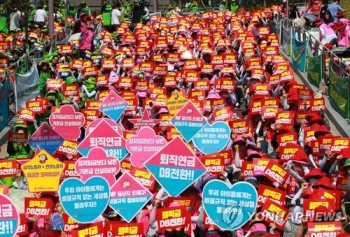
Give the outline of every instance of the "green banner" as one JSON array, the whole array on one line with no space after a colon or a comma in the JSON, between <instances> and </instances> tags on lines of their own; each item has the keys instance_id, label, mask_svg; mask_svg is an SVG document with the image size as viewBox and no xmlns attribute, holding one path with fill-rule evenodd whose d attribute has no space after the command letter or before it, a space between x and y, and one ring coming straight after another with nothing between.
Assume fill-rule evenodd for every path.
<instances>
[{"instance_id":1,"label":"green banner","mask_svg":"<svg viewBox=\"0 0 350 237\"><path fill-rule=\"evenodd\" d=\"M349 84L349 78L345 77L340 77L335 74L331 65L330 64L329 71L329 96L330 102L333 108L341 115L345 118L350 118L349 109L349 101L350 97Z\"/></svg>"},{"instance_id":2,"label":"green banner","mask_svg":"<svg viewBox=\"0 0 350 237\"><path fill-rule=\"evenodd\" d=\"M308 71L307 78L310 83L314 86L318 88L323 78L322 56L323 55L313 56L309 56L311 55L307 56L307 65Z\"/></svg>"}]
</instances>

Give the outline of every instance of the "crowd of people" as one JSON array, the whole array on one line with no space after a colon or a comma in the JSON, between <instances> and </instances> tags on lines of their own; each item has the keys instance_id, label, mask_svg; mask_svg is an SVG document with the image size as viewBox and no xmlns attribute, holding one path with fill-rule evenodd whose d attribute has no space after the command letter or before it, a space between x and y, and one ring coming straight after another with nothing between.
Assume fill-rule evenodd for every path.
<instances>
[{"instance_id":1,"label":"crowd of people","mask_svg":"<svg viewBox=\"0 0 350 237\"><path fill-rule=\"evenodd\" d=\"M184 205L178 202L167 202L172 198L159 183L149 189L154 195L130 223L143 223L143 233L138 236L195 237L251 236L292 237L331 236L345 237L350 236L348 223L350 214L350 151L348 146L337 146L337 141L350 140L333 135L325 114L326 108L322 94L316 93L297 83L288 61L279 51L279 38L276 33L275 18L284 8L276 5L249 12L242 8L184 16L171 5L164 16L150 16L147 8L138 2L112 6L106 1L99 16L92 16L89 7L83 2L77 11L73 6L65 14L56 9L55 28L61 28L60 20L68 18L74 33L80 33L80 37L71 41L45 57L37 66L39 73L38 91L42 94L34 99L41 102L41 109L34 112L34 118L20 115L26 108L22 108L12 134L28 134L28 139L45 123L50 124L50 115L64 105L70 105L78 112L91 109L91 102L102 103L112 90L129 103L129 107L116 122L125 133L136 134L138 129L131 121L147 113L150 119L158 119L162 121L154 127L155 132L169 142L181 135L168 121L171 115L165 102L176 92L195 104L208 123L223 121L228 123L232 129L229 142L221 152L208 155L227 158L222 172L207 172L178 196L193 200L185 209L192 219L188 228L178 227L160 231L157 219L157 210ZM238 230L224 230L215 225L215 220L209 221L202 204L202 191L209 182L218 179L230 185L246 181L255 187L259 195L258 206L248 222ZM320 26L322 43L342 44L341 38L331 38L330 30L340 31L347 28L348 21L344 20L342 9L330 5L315 21L315 25ZM67 231L55 229L51 218L38 216L27 218L28 233L16 236L72 236L71 231L75 229L86 230L91 224L76 223L75 227ZM8 141L8 160L30 159L36 156L38 147L31 146L27 141L16 142ZM44 37L48 18L47 6L38 6L32 16L33 30L31 46ZM11 189L28 189L28 182L19 168L15 175L0 179L2 193L9 195ZM281 226L277 220L262 216L265 200L272 200L290 213ZM253 171L259 160L273 162L288 176L280 183L265 172ZM100 223L118 226L127 222L115 211L108 206L103 214L92 224ZM35 198L48 198L52 200L52 215L66 215L57 193L35 193ZM16 43L21 35L21 11L13 11L16 20L10 20L9 31L2 33L17 36ZM76 162L81 156L52 152L52 156L63 162ZM18 59L25 51L22 44L16 44L11 60ZM190 140L189 145L200 161L206 157ZM83 141L89 123L93 122L87 118L77 142ZM198 11L197 1L193 0L185 5L193 14ZM66 93L68 84L76 87L74 93ZM240 123L247 124L238 129L231 124ZM97 118L109 118L99 111ZM277 198L273 194L279 193L282 198ZM120 233L115 236L132 236ZM313 202L314 208L306 205ZM312 225L321 225L318 230ZM115 174L116 181L121 174ZM123 160L128 162L129 155ZM129 172L127 168L120 172ZM332 229L331 224L338 226Z\"/></svg>"},{"instance_id":2,"label":"crowd of people","mask_svg":"<svg viewBox=\"0 0 350 237\"><path fill-rule=\"evenodd\" d=\"M349 47L349 35L350 25L349 20L345 17L344 13L346 9L343 9L340 5L340 0L334 0L330 5L328 0L325 0L321 2L316 0L312 0L307 5L305 10L299 10L296 5L291 5L288 12L289 18L294 20L304 19L301 24L307 28L311 30L314 28L319 28L319 40L322 44L327 45L327 49L331 49L335 47ZM284 2L284 10L285 16L287 13L287 6ZM300 20L295 22L300 25Z\"/></svg>"}]
</instances>

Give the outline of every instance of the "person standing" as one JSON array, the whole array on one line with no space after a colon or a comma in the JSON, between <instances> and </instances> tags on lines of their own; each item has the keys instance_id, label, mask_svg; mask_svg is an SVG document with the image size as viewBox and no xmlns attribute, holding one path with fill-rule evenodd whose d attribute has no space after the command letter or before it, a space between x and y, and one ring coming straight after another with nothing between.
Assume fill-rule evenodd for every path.
<instances>
[{"instance_id":1,"label":"person standing","mask_svg":"<svg viewBox=\"0 0 350 237\"><path fill-rule=\"evenodd\" d=\"M15 8L11 14L10 17L10 31L14 31L15 32L23 30L21 28L20 21L24 20L23 19L23 13L16 8Z\"/></svg>"},{"instance_id":2,"label":"person standing","mask_svg":"<svg viewBox=\"0 0 350 237\"><path fill-rule=\"evenodd\" d=\"M119 27L121 22L121 13L119 9L121 7L120 3L116 3L116 4L113 10L112 11L111 15L112 21L111 31L114 32L116 29L116 27Z\"/></svg>"},{"instance_id":3,"label":"person standing","mask_svg":"<svg viewBox=\"0 0 350 237\"><path fill-rule=\"evenodd\" d=\"M335 19L337 14L340 11L344 11L342 12L346 11L340 6L339 5L339 0L334 0L334 2L327 7L329 8L327 8L330 12L333 18Z\"/></svg>"},{"instance_id":4,"label":"person standing","mask_svg":"<svg viewBox=\"0 0 350 237\"><path fill-rule=\"evenodd\" d=\"M45 24L47 17L46 12L41 5L39 5L35 13L34 18L34 22L40 26L41 29Z\"/></svg>"},{"instance_id":5,"label":"person standing","mask_svg":"<svg viewBox=\"0 0 350 237\"><path fill-rule=\"evenodd\" d=\"M146 12L144 11L144 7L140 5L138 1L135 1L134 4L133 12L131 22L130 28L132 32L133 31L136 24L141 22L141 17L144 15L146 15Z\"/></svg>"}]
</instances>

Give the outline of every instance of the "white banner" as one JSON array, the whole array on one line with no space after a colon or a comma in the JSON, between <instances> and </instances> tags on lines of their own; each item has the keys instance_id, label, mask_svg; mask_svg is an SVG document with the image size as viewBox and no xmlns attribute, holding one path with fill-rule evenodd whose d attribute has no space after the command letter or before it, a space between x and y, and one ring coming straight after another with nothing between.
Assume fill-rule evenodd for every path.
<instances>
[{"instance_id":1,"label":"white banner","mask_svg":"<svg viewBox=\"0 0 350 237\"><path fill-rule=\"evenodd\" d=\"M27 73L23 74L16 74L15 83L15 87L16 101L17 111L18 111L22 108L26 108L26 101L32 100L36 98L35 97L40 95L40 91L38 89L39 79L39 75L36 64L35 65L31 67L31 68Z\"/></svg>"}]
</instances>

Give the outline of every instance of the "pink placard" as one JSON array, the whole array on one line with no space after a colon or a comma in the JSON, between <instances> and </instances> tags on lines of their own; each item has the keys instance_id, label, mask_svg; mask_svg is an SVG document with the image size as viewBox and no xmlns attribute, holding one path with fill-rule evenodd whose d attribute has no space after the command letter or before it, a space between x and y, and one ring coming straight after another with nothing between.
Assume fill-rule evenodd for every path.
<instances>
[{"instance_id":1,"label":"pink placard","mask_svg":"<svg viewBox=\"0 0 350 237\"><path fill-rule=\"evenodd\" d=\"M146 110L143 115L142 118L138 119L129 119L130 122L133 123L135 128L149 127L152 128L158 124L162 120L158 119L152 119L149 117L149 113L148 110Z\"/></svg>"},{"instance_id":2,"label":"pink placard","mask_svg":"<svg viewBox=\"0 0 350 237\"><path fill-rule=\"evenodd\" d=\"M99 125L101 121L106 121L118 134L123 135L123 131L121 127L114 121L108 118L98 118L90 123L86 129L85 134L85 136L87 136Z\"/></svg>"},{"instance_id":3,"label":"pink placard","mask_svg":"<svg viewBox=\"0 0 350 237\"><path fill-rule=\"evenodd\" d=\"M155 134L154 130L149 127L143 127L138 131L137 135L131 136L126 142L126 148L129 152L131 154L130 159L132 165L136 167L140 168L144 167L144 162L157 152L163 148L167 143L165 138L161 136Z\"/></svg>"},{"instance_id":4,"label":"pink placard","mask_svg":"<svg viewBox=\"0 0 350 237\"><path fill-rule=\"evenodd\" d=\"M76 161L75 166L75 170L78 175L80 175L82 181L84 182L90 178L94 176L100 176L105 178L108 182L111 187L115 182L115 176L120 170L120 165L119 160L115 157L107 156L106 152L101 148L97 147L90 150L87 157L82 157Z\"/></svg>"},{"instance_id":5,"label":"pink placard","mask_svg":"<svg viewBox=\"0 0 350 237\"><path fill-rule=\"evenodd\" d=\"M49 118L49 122L52 127L66 140L75 140L79 138L81 133L81 127L84 126L85 122L85 118L83 114L79 112L76 112L73 106L69 105L65 105L61 107L59 112L53 112Z\"/></svg>"},{"instance_id":6,"label":"pink placard","mask_svg":"<svg viewBox=\"0 0 350 237\"><path fill-rule=\"evenodd\" d=\"M0 195L0 211L1 209L0 216L0 223L1 229L5 234L7 236L14 236L16 235L20 220L19 219L19 214L14 203L12 201L7 195L1 194Z\"/></svg>"}]
</instances>

